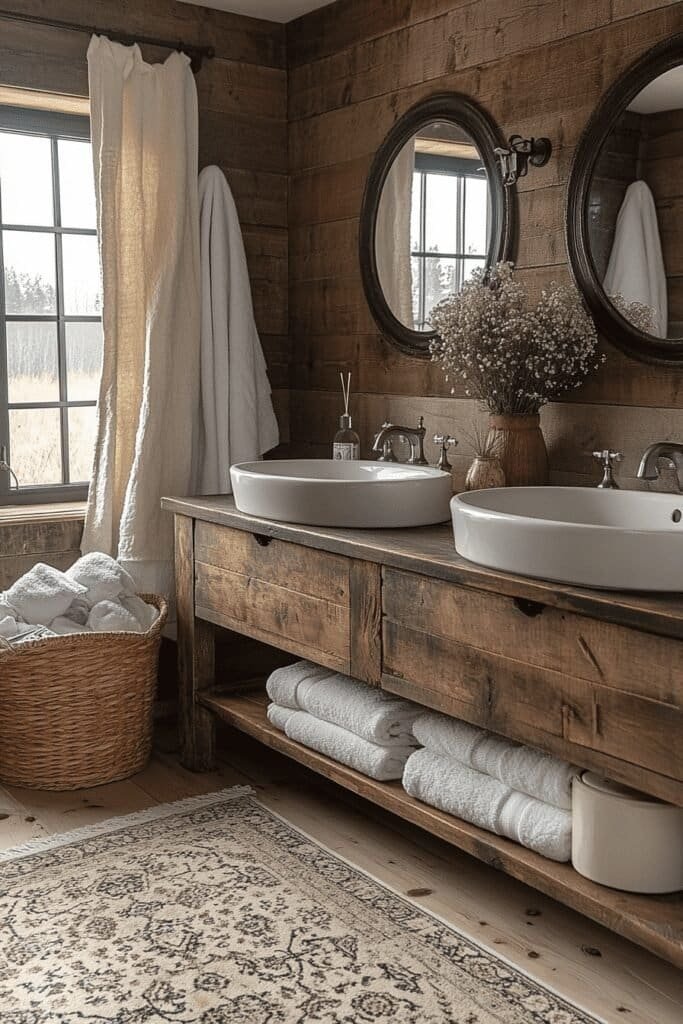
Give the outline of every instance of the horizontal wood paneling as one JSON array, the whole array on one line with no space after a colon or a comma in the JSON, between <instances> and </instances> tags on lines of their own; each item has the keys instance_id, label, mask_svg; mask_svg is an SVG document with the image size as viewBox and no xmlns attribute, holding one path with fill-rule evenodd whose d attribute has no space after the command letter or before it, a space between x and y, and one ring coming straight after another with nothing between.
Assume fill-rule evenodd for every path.
<instances>
[{"instance_id":1,"label":"horizontal wood paneling","mask_svg":"<svg viewBox=\"0 0 683 1024\"><path fill-rule=\"evenodd\" d=\"M365 181L373 155L395 121L418 100L437 91L459 91L470 95L488 110L504 134L549 135L554 153L546 168L534 170L519 184L520 231L516 261L533 296L552 280L570 280L564 236L564 203L574 150L592 110L613 80L649 47L683 28L683 3L595 0L582 4L518 0L371 2L344 0L288 25L290 208L290 324L292 343L292 445L326 444L336 421L338 369L351 370L356 387L354 415L366 444L384 416L396 417L409 401L411 413L425 412L429 433L444 429L457 434L469 428L475 416L456 381L456 401L447 405L451 385L430 362L400 355L380 336L365 302L358 261L358 220ZM592 439L609 435L628 458L621 477L631 484L637 455L653 439L682 437L683 371L645 365L627 358L604 341L608 362L580 389L544 413L556 481L593 483L595 475L587 451ZM462 445L455 459L459 474L467 462Z\"/></svg>"},{"instance_id":2,"label":"horizontal wood paneling","mask_svg":"<svg viewBox=\"0 0 683 1024\"><path fill-rule=\"evenodd\" d=\"M683 718L680 708L577 679L567 671L555 672L431 633L428 622L413 628L385 617L383 628L383 685L430 706L430 694L439 694L448 713L471 723L547 749L557 749L550 737L574 745L562 755L592 767L589 751L624 762L617 777L640 789L648 789L640 768L674 781L668 792L675 802L683 805L683 760L675 752ZM409 694L393 680L413 685Z\"/></svg>"},{"instance_id":3,"label":"horizontal wood paneling","mask_svg":"<svg viewBox=\"0 0 683 1024\"><path fill-rule=\"evenodd\" d=\"M145 0L144 4L106 0L52 0L48 3L43 0L15 0L15 4L7 3L5 7L32 16L46 16L95 28L100 32L117 31L129 34L139 33L173 40L177 38L189 44L214 46L218 57L282 68L285 63L285 35L283 27L274 23L169 0Z\"/></svg>"},{"instance_id":4,"label":"horizontal wood paneling","mask_svg":"<svg viewBox=\"0 0 683 1024\"><path fill-rule=\"evenodd\" d=\"M673 706L679 698L683 679L683 645L680 641L626 628L557 609L540 608L530 617L515 599L457 586L421 575L385 568L383 572L383 611L386 617L409 628L419 622L419 628L431 635L453 640L468 646L559 673L565 672L577 678Z\"/></svg>"},{"instance_id":5,"label":"horizontal wood paneling","mask_svg":"<svg viewBox=\"0 0 683 1024\"><path fill-rule=\"evenodd\" d=\"M43 562L63 570L75 562L80 554L80 545L83 527L83 516L61 517L57 511L52 517L48 511L43 519L33 512L30 519L19 510L14 515L11 509L5 509L0 516L0 591L6 589L36 563Z\"/></svg>"},{"instance_id":6,"label":"horizontal wood paneling","mask_svg":"<svg viewBox=\"0 0 683 1024\"><path fill-rule=\"evenodd\" d=\"M350 623L351 591L359 589L355 571L352 581L352 562L347 558L277 540L264 541L260 535L218 527L210 523L196 522L194 543L195 573L195 603L199 614L213 622L329 666L349 671L351 656ZM353 661L359 664L368 662L372 646L367 628L358 630L353 642Z\"/></svg>"}]
</instances>

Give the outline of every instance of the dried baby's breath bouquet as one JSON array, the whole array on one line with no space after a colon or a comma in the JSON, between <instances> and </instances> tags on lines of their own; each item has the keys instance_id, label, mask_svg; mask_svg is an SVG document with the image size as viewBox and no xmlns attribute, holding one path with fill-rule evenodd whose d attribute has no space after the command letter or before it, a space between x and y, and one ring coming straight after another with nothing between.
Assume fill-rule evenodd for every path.
<instances>
[{"instance_id":1,"label":"dried baby's breath bouquet","mask_svg":"<svg viewBox=\"0 0 683 1024\"><path fill-rule=\"evenodd\" d=\"M443 300L432 310L430 321L437 335L431 345L432 358L444 367L447 381L458 377L465 382L466 394L483 402L492 413L500 415L529 415L537 413L541 406L579 385L605 359L597 354L597 332L574 288L551 283L543 292L537 306L529 308L527 290L515 278L513 264L502 262L489 271L475 270L460 292Z\"/></svg>"}]
</instances>

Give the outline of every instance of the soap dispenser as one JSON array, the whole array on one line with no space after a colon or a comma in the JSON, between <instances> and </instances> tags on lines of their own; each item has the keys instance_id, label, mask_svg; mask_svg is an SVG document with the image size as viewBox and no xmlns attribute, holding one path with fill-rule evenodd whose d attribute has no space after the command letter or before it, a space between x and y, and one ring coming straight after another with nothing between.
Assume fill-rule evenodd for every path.
<instances>
[{"instance_id":1,"label":"soap dispenser","mask_svg":"<svg viewBox=\"0 0 683 1024\"><path fill-rule=\"evenodd\" d=\"M346 382L341 372L340 377L344 402L344 412L340 418L340 427L333 439L333 460L360 460L360 438L352 428L352 419L349 413L349 408L351 373L347 375Z\"/></svg>"}]
</instances>

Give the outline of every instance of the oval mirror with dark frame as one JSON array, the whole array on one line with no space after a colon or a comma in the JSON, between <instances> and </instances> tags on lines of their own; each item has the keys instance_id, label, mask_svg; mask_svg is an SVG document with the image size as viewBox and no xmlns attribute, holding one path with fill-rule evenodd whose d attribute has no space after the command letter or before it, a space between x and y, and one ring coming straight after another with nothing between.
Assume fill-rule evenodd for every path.
<instances>
[{"instance_id":1,"label":"oval mirror with dark frame","mask_svg":"<svg viewBox=\"0 0 683 1024\"><path fill-rule=\"evenodd\" d=\"M362 205L359 240L361 273L366 297L374 317L384 336L407 354L428 358L433 333L429 323L430 310L445 296L459 290L476 267L489 267L497 261L512 258L515 191L503 186L496 148L505 144L488 115L465 95L451 93L432 96L407 111L394 126L376 154L369 174Z\"/></svg>"},{"instance_id":2,"label":"oval mirror with dark frame","mask_svg":"<svg viewBox=\"0 0 683 1024\"><path fill-rule=\"evenodd\" d=\"M648 51L614 83L593 113L577 148L568 185L566 226L568 252L573 274L603 334L620 349L643 362L683 363L683 179L678 168L683 156L683 33Z\"/></svg>"}]
</instances>

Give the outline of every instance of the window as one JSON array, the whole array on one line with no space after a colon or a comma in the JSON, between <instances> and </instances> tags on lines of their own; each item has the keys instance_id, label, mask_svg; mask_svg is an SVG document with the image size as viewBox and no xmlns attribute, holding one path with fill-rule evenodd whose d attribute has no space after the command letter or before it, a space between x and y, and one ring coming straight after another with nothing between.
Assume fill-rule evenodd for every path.
<instances>
[{"instance_id":1,"label":"window","mask_svg":"<svg viewBox=\"0 0 683 1024\"><path fill-rule=\"evenodd\" d=\"M411 225L411 243L414 325L416 330L429 329L429 314L435 305L449 294L458 292L474 268L486 266L490 217L487 177L479 158L474 160L417 152L415 156Z\"/></svg>"},{"instance_id":2,"label":"window","mask_svg":"<svg viewBox=\"0 0 683 1024\"><path fill-rule=\"evenodd\" d=\"M34 502L86 496L91 467L102 356L101 298L94 187L88 117L6 106L0 108L0 445L6 445L9 462L19 482L19 491L12 488L9 473L0 472L0 503Z\"/></svg>"}]
</instances>

